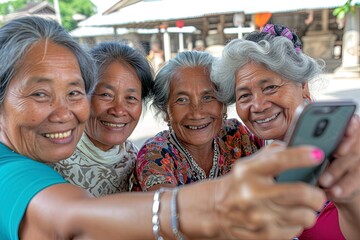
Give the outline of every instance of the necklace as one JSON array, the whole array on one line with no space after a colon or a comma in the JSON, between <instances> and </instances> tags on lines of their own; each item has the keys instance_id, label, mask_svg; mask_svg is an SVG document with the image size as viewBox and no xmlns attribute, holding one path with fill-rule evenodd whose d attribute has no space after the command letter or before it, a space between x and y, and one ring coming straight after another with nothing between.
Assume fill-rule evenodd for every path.
<instances>
[{"instance_id":1,"label":"necklace","mask_svg":"<svg viewBox=\"0 0 360 240\"><path fill-rule=\"evenodd\" d=\"M173 132L171 132L170 135L170 140L174 145L185 157L189 164L194 176L195 176L197 180L202 181L200 180L204 180L207 178L206 175L205 171L200 167L186 148L184 148L178 140ZM215 139L214 138L213 145L214 149L213 160L213 164L209 174L209 179L212 179L217 177L218 173L218 163L219 151L219 147Z\"/></svg>"}]
</instances>

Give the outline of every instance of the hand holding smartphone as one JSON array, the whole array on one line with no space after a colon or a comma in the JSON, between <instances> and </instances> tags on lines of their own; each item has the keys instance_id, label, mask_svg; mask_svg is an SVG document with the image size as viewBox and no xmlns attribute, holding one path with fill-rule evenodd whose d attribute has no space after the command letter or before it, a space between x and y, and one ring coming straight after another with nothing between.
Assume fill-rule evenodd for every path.
<instances>
[{"instance_id":1,"label":"hand holding smartphone","mask_svg":"<svg viewBox=\"0 0 360 240\"><path fill-rule=\"evenodd\" d=\"M326 158L323 163L315 167L295 169L288 170L277 176L276 180L279 182L295 182L302 181L314 185L317 183L318 178L329 163L329 159L336 149L344 135L348 124L356 109L356 103L350 100L334 100L332 101L325 101L313 102L306 105L302 105L297 108L290 126L284 139L288 146L309 145L317 146L323 150Z\"/></svg>"}]
</instances>

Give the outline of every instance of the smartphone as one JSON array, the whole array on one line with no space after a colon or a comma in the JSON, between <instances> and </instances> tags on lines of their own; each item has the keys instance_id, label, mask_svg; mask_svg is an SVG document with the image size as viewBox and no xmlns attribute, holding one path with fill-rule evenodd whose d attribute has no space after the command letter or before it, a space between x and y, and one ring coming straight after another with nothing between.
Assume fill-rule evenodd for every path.
<instances>
[{"instance_id":1,"label":"smartphone","mask_svg":"<svg viewBox=\"0 0 360 240\"><path fill-rule=\"evenodd\" d=\"M325 159L323 163L315 167L292 169L285 171L276 177L277 182L295 182L302 181L316 186L318 178L330 162L331 157L344 135L348 124L356 109L356 103L351 100L333 100L331 101L319 101L310 103L306 105L300 105L296 110L292 121L284 139L288 146L309 145L317 146L323 150L325 155Z\"/></svg>"}]
</instances>

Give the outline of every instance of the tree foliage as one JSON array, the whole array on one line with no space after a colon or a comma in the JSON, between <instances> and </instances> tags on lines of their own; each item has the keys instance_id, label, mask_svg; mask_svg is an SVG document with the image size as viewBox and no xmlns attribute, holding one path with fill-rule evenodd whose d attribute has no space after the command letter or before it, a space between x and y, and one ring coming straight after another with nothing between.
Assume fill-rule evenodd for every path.
<instances>
[{"instance_id":1,"label":"tree foliage","mask_svg":"<svg viewBox=\"0 0 360 240\"><path fill-rule=\"evenodd\" d=\"M0 4L0 14L2 15L6 15L24 7L26 5L27 1L28 0L15 0L6 2Z\"/></svg>"},{"instance_id":2,"label":"tree foliage","mask_svg":"<svg viewBox=\"0 0 360 240\"><path fill-rule=\"evenodd\" d=\"M84 17L89 17L95 13L96 9L94 4L88 0L59 0L59 5L62 19L62 23L64 27L68 30L71 30L77 27L77 22L72 17L76 14L80 14L86 16ZM53 3L53 0L49 1Z\"/></svg>"},{"instance_id":3,"label":"tree foliage","mask_svg":"<svg viewBox=\"0 0 360 240\"><path fill-rule=\"evenodd\" d=\"M77 22L72 18L76 14L80 14L88 17L92 15L96 12L96 8L94 4L89 0L59 0L59 6L62 20L62 24L67 30L71 30L77 27ZM0 4L0 14L5 15L16 11L26 6L27 3L34 2L41 2L45 0L12 0L7 2ZM53 4L53 0L47 0L52 4Z\"/></svg>"},{"instance_id":4,"label":"tree foliage","mask_svg":"<svg viewBox=\"0 0 360 240\"><path fill-rule=\"evenodd\" d=\"M345 4L339 7L334 9L333 11L333 15L337 17L339 19L343 19L346 15L348 13L354 13L356 7L360 7L360 3L352 3L353 0L347 0Z\"/></svg>"}]
</instances>

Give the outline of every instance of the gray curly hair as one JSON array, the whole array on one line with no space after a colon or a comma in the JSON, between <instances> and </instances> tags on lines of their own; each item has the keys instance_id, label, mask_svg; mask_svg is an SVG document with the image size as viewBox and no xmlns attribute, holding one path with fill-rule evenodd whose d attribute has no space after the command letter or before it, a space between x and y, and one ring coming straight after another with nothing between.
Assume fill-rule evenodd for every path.
<instances>
[{"instance_id":1,"label":"gray curly hair","mask_svg":"<svg viewBox=\"0 0 360 240\"><path fill-rule=\"evenodd\" d=\"M250 62L258 63L273 71L287 79L300 83L311 81L321 73L323 73L324 63L320 61L319 62L303 53L297 53L292 42L285 37L277 37L261 32L253 32L244 39L235 39L229 42L223 50L222 57L213 64L211 76L212 79L218 87L218 99L230 105L236 101L235 96L235 79L238 69Z\"/></svg>"}]
</instances>

